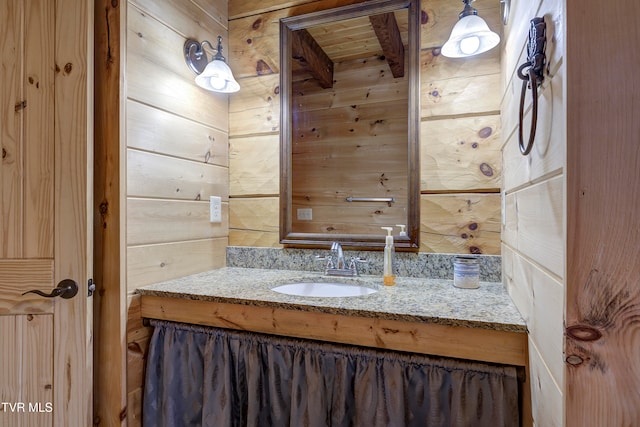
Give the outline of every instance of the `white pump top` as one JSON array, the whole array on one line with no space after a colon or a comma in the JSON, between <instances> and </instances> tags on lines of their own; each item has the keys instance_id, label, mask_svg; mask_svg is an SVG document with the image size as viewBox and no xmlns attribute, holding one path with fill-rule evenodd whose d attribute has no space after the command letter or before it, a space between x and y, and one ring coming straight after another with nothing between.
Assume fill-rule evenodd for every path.
<instances>
[{"instance_id":1,"label":"white pump top","mask_svg":"<svg viewBox=\"0 0 640 427\"><path fill-rule=\"evenodd\" d=\"M405 230L406 225L404 224L396 224L397 227L400 227L401 231L400 230L399 236L407 236L407 234Z\"/></svg>"},{"instance_id":2,"label":"white pump top","mask_svg":"<svg viewBox=\"0 0 640 427\"><path fill-rule=\"evenodd\" d=\"M387 233L386 239L385 241L386 245L393 245L393 237L392 235L393 227L381 227L382 229L387 230L388 235Z\"/></svg>"}]
</instances>

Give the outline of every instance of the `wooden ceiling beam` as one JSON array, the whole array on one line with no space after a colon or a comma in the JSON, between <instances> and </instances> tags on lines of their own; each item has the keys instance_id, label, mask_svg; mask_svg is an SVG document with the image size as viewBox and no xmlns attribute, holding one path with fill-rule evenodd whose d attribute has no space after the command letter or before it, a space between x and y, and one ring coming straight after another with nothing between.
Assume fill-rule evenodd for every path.
<instances>
[{"instance_id":1,"label":"wooden ceiling beam","mask_svg":"<svg viewBox=\"0 0 640 427\"><path fill-rule=\"evenodd\" d=\"M292 54L293 58L308 70L315 79L317 79L321 87L326 89L333 87L333 72L334 66L333 62L306 29L302 29L293 32L292 43Z\"/></svg>"},{"instance_id":2,"label":"wooden ceiling beam","mask_svg":"<svg viewBox=\"0 0 640 427\"><path fill-rule=\"evenodd\" d=\"M372 25L394 77L397 78L404 76L404 47L399 29L395 17L394 13L385 13L383 14L373 15L369 17Z\"/></svg>"}]
</instances>

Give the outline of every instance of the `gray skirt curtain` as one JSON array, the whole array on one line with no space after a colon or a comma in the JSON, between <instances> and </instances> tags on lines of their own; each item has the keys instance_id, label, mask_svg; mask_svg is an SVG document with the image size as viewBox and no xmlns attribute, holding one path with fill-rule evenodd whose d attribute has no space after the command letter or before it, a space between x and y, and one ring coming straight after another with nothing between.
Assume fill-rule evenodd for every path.
<instances>
[{"instance_id":1,"label":"gray skirt curtain","mask_svg":"<svg viewBox=\"0 0 640 427\"><path fill-rule=\"evenodd\" d=\"M143 425L149 427L212 426L293 426L360 426L509 427L519 426L518 395L518 382L515 368L303 340L152 320L154 330L149 349L143 403Z\"/></svg>"}]
</instances>

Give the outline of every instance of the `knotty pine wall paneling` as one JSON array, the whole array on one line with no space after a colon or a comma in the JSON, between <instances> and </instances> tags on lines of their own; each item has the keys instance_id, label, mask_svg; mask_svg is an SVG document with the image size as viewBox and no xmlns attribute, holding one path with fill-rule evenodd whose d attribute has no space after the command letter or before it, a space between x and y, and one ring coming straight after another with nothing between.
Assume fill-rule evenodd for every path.
<instances>
[{"instance_id":1,"label":"knotty pine wall paneling","mask_svg":"<svg viewBox=\"0 0 640 427\"><path fill-rule=\"evenodd\" d=\"M439 52L457 19L462 6L456 2L441 0L423 0L422 5L421 58L421 252L500 254L500 233L499 228L502 163L500 147L500 103L502 96L500 72L500 51L496 49L477 58L453 59L442 57ZM358 2L354 0L329 0L285 2L278 0L248 2L240 0L229 0L230 64L243 89L230 97L229 115L230 245L278 247L278 181L279 177L278 150L280 101L279 92L279 19ZM493 30L500 32L499 3L488 0L477 0L474 5ZM255 212L264 212L259 221Z\"/></svg>"},{"instance_id":2,"label":"knotty pine wall paneling","mask_svg":"<svg viewBox=\"0 0 640 427\"><path fill-rule=\"evenodd\" d=\"M195 76L185 63L183 53L184 41L188 38L215 43L218 35L223 37L223 53L229 57L227 0L130 0L126 3L125 52L124 120L126 153L126 300L128 316L127 327L127 403L126 418L129 426L141 425L142 386L146 353L151 330L143 325L139 310L139 297L132 292L136 287L225 266L229 232L229 148L228 144L229 122L228 95L209 92L198 87L193 80ZM222 224L209 223L209 195L222 197Z\"/></svg>"},{"instance_id":3,"label":"knotty pine wall paneling","mask_svg":"<svg viewBox=\"0 0 640 427\"><path fill-rule=\"evenodd\" d=\"M502 251L503 265L503 279L511 296L527 323L529 335L530 380L527 385L532 395L533 424L537 426L563 426L564 369L563 358L563 328L565 273L565 243L566 221L565 192L566 172L565 168L566 122L564 103L565 72L563 60L563 2L559 0L539 0L532 2L512 2L509 21L505 29L502 50L502 83L504 90L501 108L501 134L503 173ZM516 75L517 67L526 61L526 45L530 18L544 16L547 27L547 47L548 74L538 93L538 125L533 151L527 156L521 156L518 145L518 116L522 81ZM531 95L527 94L524 127L527 139L531 115Z\"/></svg>"}]
</instances>

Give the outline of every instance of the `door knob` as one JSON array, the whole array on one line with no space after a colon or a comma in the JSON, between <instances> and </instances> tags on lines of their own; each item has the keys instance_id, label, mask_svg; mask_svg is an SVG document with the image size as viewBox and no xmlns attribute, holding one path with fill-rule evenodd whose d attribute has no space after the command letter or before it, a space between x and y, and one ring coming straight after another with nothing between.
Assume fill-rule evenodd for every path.
<instances>
[{"instance_id":1,"label":"door knob","mask_svg":"<svg viewBox=\"0 0 640 427\"><path fill-rule=\"evenodd\" d=\"M48 294L39 290L31 290L23 293L22 295L25 295L29 293L34 293L43 297L50 298L57 297L59 296L65 299L69 299L74 297L78 292L78 285L74 280L70 279L64 279Z\"/></svg>"}]
</instances>

